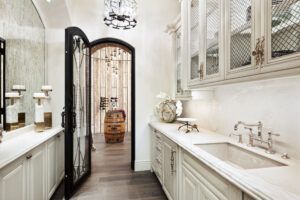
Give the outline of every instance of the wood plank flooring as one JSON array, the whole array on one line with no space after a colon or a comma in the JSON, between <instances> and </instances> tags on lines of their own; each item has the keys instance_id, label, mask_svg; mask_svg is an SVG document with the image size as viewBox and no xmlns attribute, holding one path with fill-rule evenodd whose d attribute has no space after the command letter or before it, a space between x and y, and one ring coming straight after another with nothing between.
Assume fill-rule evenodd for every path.
<instances>
[{"instance_id":1,"label":"wood plank flooring","mask_svg":"<svg viewBox=\"0 0 300 200\"><path fill-rule=\"evenodd\" d=\"M76 193L73 198L75 200L130 200L167 200L167 199L156 177L150 172L133 172L130 168L130 152L131 144L130 146L131 139L129 134L126 134L124 143L114 144L107 144L105 143L103 134L97 134L94 139L94 142L97 149L95 152L92 152L92 173L88 180L84 184ZM52 199L62 199L56 195L57 196Z\"/></svg>"}]
</instances>

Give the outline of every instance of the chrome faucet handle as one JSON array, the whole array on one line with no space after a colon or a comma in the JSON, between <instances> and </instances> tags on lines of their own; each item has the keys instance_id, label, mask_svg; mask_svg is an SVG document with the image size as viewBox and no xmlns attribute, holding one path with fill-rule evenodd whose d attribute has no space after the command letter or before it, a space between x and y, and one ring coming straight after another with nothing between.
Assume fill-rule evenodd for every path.
<instances>
[{"instance_id":1,"label":"chrome faucet handle","mask_svg":"<svg viewBox=\"0 0 300 200\"><path fill-rule=\"evenodd\" d=\"M229 137L236 136L238 137L238 143L243 143L242 138L242 134L238 134L232 133L229 135Z\"/></svg>"},{"instance_id":2,"label":"chrome faucet handle","mask_svg":"<svg viewBox=\"0 0 300 200\"><path fill-rule=\"evenodd\" d=\"M270 132L268 132L269 138L271 138L273 136L280 136L280 134L274 133L273 134L270 130Z\"/></svg>"}]
</instances>

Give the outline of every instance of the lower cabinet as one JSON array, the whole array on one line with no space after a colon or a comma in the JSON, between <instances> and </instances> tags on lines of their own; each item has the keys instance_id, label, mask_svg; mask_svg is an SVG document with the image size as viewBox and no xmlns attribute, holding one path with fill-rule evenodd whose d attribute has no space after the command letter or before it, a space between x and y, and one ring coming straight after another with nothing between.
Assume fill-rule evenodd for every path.
<instances>
[{"instance_id":1,"label":"lower cabinet","mask_svg":"<svg viewBox=\"0 0 300 200\"><path fill-rule=\"evenodd\" d=\"M27 180L28 174L26 168L27 162L25 157L21 157L13 163L1 170L0 175L0 200L23 200L27 199Z\"/></svg>"},{"instance_id":2,"label":"lower cabinet","mask_svg":"<svg viewBox=\"0 0 300 200\"><path fill-rule=\"evenodd\" d=\"M163 137L163 185L165 192L169 199L170 200L176 200L177 198L177 159L178 161L177 156L178 150L176 143L173 142L166 137Z\"/></svg>"},{"instance_id":3,"label":"lower cabinet","mask_svg":"<svg viewBox=\"0 0 300 200\"><path fill-rule=\"evenodd\" d=\"M64 156L58 156L60 155L64 155L64 140L63 133L61 133L32 150L0 170L0 200L45 200L50 199L55 190L58 186L64 175Z\"/></svg>"},{"instance_id":4,"label":"lower cabinet","mask_svg":"<svg viewBox=\"0 0 300 200\"><path fill-rule=\"evenodd\" d=\"M247 200L252 200L252 198L218 174L210 168L165 136L156 130L154 129L152 139L152 169L157 176L169 200Z\"/></svg>"},{"instance_id":5,"label":"lower cabinet","mask_svg":"<svg viewBox=\"0 0 300 200\"><path fill-rule=\"evenodd\" d=\"M45 145L43 145L33 150L29 155L25 156L28 161L28 180L29 182L28 187L30 187L26 190L30 193L28 195L30 200L38 200L45 199L46 191L46 185L44 184L46 181L46 156Z\"/></svg>"},{"instance_id":6,"label":"lower cabinet","mask_svg":"<svg viewBox=\"0 0 300 200\"><path fill-rule=\"evenodd\" d=\"M183 150L182 153L181 171L180 178L182 180L179 185L179 188L181 188L180 195L181 193L180 199L183 200L187 199L208 200L243 200L243 195L242 191L230 183L222 177L209 168L192 156L187 152Z\"/></svg>"}]
</instances>

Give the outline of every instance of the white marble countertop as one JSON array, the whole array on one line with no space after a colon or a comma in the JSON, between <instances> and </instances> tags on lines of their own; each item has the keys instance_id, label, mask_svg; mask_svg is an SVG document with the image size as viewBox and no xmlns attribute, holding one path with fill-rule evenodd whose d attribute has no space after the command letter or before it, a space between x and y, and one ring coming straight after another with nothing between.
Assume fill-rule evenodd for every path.
<instances>
[{"instance_id":1,"label":"white marble countertop","mask_svg":"<svg viewBox=\"0 0 300 200\"><path fill-rule=\"evenodd\" d=\"M150 126L162 133L198 159L211 168L230 182L238 187L245 192L257 199L292 200L300 199L300 161L293 159L282 159L280 154L277 153L273 155L266 154L263 149L255 147L249 147L245 144L241 144L237 143L237 138L232 138L203 129L199 129L200 133L194 132L187 134L183 131L178 131L177 129L179 124L169 124L158 122L151 122ZM271 159L275 160L288 166L253 169L238 169L220 160L196 146L195 144L215 143L218 142L228 142Z\"/></svg>"},{"instance_id":2,"label":"white marble countertop","mask_svg":"<svg viewBox=\"0 0 300 200\"><path fill-rule=\"evenodd\" d=\"M50 129L40 133L35 132L33 127L35 126L31 125L26 127L18 129L14 131L7 133L4 134L4 138L2 142L1 144L0 142L0 170L4 167L18 158L32 150L36 147L40 145L45 142L59 133L64 129L59 126Z\"/></svg>"}]
</instances>

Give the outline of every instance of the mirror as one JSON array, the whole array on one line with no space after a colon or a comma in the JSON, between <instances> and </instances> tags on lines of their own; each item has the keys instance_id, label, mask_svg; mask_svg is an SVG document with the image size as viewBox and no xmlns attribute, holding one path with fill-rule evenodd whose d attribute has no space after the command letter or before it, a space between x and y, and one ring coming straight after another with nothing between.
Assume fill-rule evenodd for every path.
<instances>
[{"instance_id":1,"label":"mirror","mask_svg":"<svg viewBox=\"0 0 300 200\"><path fill-rule=\"evenodd\" d=\"M45 85L45 29L44 25L34 5L31 0L26 0L22 1L16 0L10 0L0 4L0 37L4 38L6 42L5 59L5 94L6 92L5 98L6 122L5 126L6 130L13 130L34 123L35 103L33 99L33 93L42 91L41 90L42 85Z\"/></svg>"}]
</instances>

